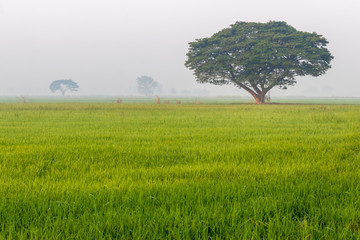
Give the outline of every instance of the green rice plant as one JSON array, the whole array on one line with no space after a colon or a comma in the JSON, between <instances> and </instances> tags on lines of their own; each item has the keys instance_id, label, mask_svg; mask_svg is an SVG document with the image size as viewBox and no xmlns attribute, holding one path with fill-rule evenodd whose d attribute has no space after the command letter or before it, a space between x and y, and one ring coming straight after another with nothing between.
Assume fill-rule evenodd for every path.
<instances>
[{"instance_id":1,"label":"green rice plant","mask_svg":"<svg viewBox=\"0 0 360 240\"><path fill-rule=\"evenodd\" d=\"M262 106L247 104L158 104L76 103L18 103L14 104L0 104L0 239L360 239L359 225L360 193L360 105L266 105Z\"/></svg>"}]
</instances>

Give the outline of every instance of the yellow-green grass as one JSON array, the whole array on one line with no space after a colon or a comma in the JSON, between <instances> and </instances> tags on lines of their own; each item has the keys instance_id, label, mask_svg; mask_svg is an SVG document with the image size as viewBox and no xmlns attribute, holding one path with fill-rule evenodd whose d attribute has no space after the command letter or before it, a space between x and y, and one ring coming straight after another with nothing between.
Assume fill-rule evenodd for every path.
<instances>
[{"instance_id":1,"label":"yellow-green grass","mask_svg":"<svg viewBox=\"0 0 360 240\"><path fill-rule=\"evenodd\" d=\"M360 239L360 106L312 105L207 105L103 104L79 103L45 104L0 104L0 239L199 239Z\"/></svg>"}]
</instances>

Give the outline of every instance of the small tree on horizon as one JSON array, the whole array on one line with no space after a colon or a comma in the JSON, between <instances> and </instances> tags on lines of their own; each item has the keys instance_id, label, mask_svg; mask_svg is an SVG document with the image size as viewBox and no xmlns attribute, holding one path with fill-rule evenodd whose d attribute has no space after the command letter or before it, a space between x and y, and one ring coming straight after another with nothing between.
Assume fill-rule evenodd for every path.
<instances>
[{"instance_id":1,"label":"small tree on horizon","mask_svg":"<svg viewBox=\"0 0 360 240\"><path fill-rule=\"evenodd\" d=\"M64 80L57 80L53 81L49 87L52 92L59 91L61 92L63 96L65 95L66 91L69 91L74 92L72 91L77 91L79 87L77 83L70 79L66 79Z\"/></svg>"},{"instance_id":2,"label":"small tree on horizon","mask_svg":"<svg viewBox=\"0 0 360 240\"><path fill-rule=\"evenodd\" d=\"M137 88L140 94L142 94L146 96L148 96L154 93L154 90L160 85L155 81L154 81L152 77L146 76L141 76L136 79L137 81Z\"/></svg>"},{"instance_id":3,"label":"small tree on horizon","mask_svg":"<svg viewBox=\"0 0 360 240\"><path fill-rule=\"evenodd\" d=\"M197 39L193 42L189 42L189 50L185 66L194 71L198 83L208 83L219 85L232 84L249 92L254 98L257 104L261 104L265 102L265 95L274 87L278 87L281 89L287 89L287 86L293 86L296 82L295 77L309 75L317 77L323 74L331 67L330 62L333 58L326 46L329 42L323 37L315 33L310 33L298 31L294 28L285 22L271 21L267 23L238 22L208 38Z\"/></svg>"}]
</instances>

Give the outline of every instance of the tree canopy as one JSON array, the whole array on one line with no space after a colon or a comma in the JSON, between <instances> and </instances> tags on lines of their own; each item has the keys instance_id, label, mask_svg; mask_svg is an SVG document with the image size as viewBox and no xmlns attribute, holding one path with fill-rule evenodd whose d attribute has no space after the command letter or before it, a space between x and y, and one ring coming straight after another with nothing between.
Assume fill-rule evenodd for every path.
<instances>
[{"instance_id":1,"label":"tree canopy","mask_svg":"<svg viewBox=\"0 0 360 240\"><path fill-rule=\"evenodd\" d=\"M68 80L57 80L53 81L49 87L52 92L59 91L61 92L63 96L65 95L66 91L77 91L77 90L79 87L77 83L70 79L66 79Z\"/></svg>"},{"instance_id":2,"label":"tree canopy","mask_svg":"<svg viewBox=\"0 0 360 240\"><path fill-rule=\"evenodd\" d=\"M325 46L329 43L325 38L318 34L299 31L284 22L271 21L267 23L238 22L208 38L197 39L193 42L189 42L189 49L185 66L194 71L197 81L201 83L209 83L219 85L232 84L249 92L255 99L257 103L264 103L266 93L271 89L276 86L284 89L295 84L297 76L301 76L310 75L315 77L324 74L330 67L330 61L334 58Z\"/></svg>"}]
</instances>

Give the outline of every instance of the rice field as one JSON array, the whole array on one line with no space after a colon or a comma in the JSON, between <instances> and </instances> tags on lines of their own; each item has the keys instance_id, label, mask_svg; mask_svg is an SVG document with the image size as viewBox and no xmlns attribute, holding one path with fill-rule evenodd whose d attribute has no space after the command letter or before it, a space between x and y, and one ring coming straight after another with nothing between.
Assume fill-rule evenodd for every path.
<instances>
[{"instance_id":1,"label":"rice field","mask_svg":"<svg viewBox=\"0 0 360 240\"><path fill-rule=\"evenodd\" d=\"M274 105L230 104L166 104L66 103L0 103L0 239L360 239L360 105Z\"/></svg>"}]
</instances>

